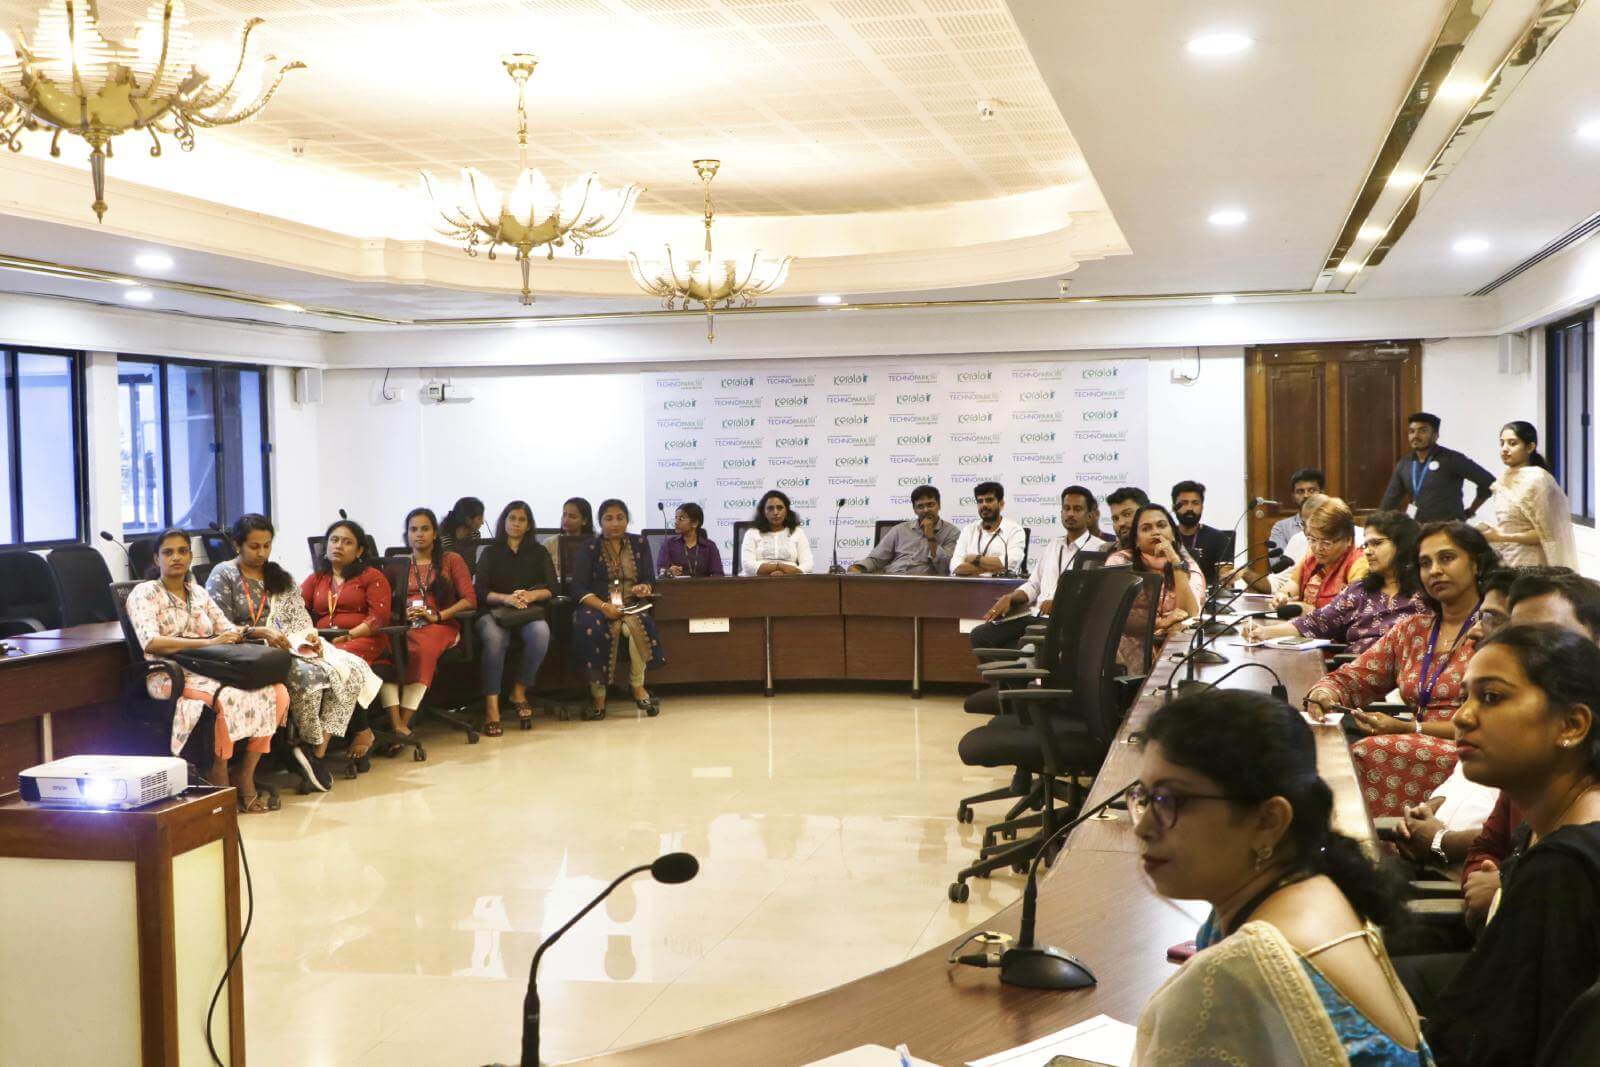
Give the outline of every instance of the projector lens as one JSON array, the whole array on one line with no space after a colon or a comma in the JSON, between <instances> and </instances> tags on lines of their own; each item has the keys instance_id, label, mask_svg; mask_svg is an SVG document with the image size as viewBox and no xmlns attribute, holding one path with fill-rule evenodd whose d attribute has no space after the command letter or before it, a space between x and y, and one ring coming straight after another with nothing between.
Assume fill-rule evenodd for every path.
<instances>
[{"instance_id":1,"label":"projector lens","mask_svg":"<svg viewBox=\"0 0 1600 1067\"><path fill-rule=\"evenodd\" d=\"M102 779L82 779L80 783L80 788L85 800L94 804L104 804L120 799L125 789L125 783L110 781Z\"/></svg>"}]
</instances>

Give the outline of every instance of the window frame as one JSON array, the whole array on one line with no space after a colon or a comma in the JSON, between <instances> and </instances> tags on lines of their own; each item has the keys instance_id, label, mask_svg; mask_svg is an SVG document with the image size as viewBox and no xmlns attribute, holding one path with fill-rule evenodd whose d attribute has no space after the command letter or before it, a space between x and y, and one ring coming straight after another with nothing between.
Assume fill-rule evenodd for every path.
<instances>
[{"instance_id":1,"label":"window frame","mask_svg":"<svg viewBox=\"0 0 1600 1067\"><path fill-rule=\"evenodd\" d=\"M230 361L213 361L118 352L117 361L156 366L155 394L158 402L161 443L161 504L164 527L172 521L171 422L169 415L169 367L177 366L211 370L211 414L213 422L213 462L216 468L217 500L224 501L227 495L226 473L222 464L223 448L221 429L224 417L221 377L223 371L255 372L260 375L259 403L262 446L260 455L263 502L269 519L274 503L271 463L274 446L270 415L271 369L268 365ZM118 526L124 540L152 536L151 532L144 530L131 531L119 522ZM215 532L208 525L185 530L193 536ZM230 519L220 515L216 517L217 529L226 530ZM122 387L119 374L119 394Z\"/></svg>"},{"instance_id":2,"label":"window frame","mask_svg":"<svg viewBox=\"0 0 1600 1067\"><path fill-rule=\"evenodd\" d=\"M9 451L8 485L11 504L11 527L0 547L0 551L29 550L86 543L89 505L87 472L84 465L87 452L87 430L85 417L86 361L82 352L34 345L2 344L0 348L0 376L5 377L7 388ZM70 418L74 476L75 536L66 538L24 541L20 536L25 527L24 510L25 498L22 474L21 421L21 395L18 357L24 353L68 358L70 367Z\"/></svg>"},{"instance_id":3,"label":"window frame","mask_svg":"<svg viewBox=\"0 0 1600 1067\"><path fill-rule=\"evenodd\" d=\"M1587 443L1587 453L1578 459L1583 467L1575 494L1573 473L1568 469L1562 486L1572 506L1571 519L1576 524L1592 528L1596 526L1595 456L1593 439L1594 423L1594 392L1595 306L1546 325L1544 336L1543 367L1545 387L1544 407L1547 449L1554 465L1567 469L1571 458L1564 453L1572 430L1567 424L1568 383L1567 362L1571 355L1565 336L1576 327L1580 327L1583 340L1582 371L1581 438Z\"/></svg>"}]
</instances>

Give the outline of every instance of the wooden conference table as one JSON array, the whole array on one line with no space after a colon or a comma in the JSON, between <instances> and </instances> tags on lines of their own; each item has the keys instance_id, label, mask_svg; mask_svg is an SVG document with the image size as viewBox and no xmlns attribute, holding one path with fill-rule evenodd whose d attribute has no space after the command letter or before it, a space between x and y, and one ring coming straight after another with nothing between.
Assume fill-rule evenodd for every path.
<instances>
[{"instance_id":1,"label":"wooden conference table","mask_svg":"<svg viewBox=\"0 0 1600 1067\"><path fill-rule=\"evenodd\" d=\"M1073 992L1042 992L1000 985L996 971L948 965L946 959L956 940L893 967L804 1000L672 1038L584 1060L584 1065L672 1067L711 1064L755 1063L793 1067L868 1043L892 1047L904 1041L916 1057L952 1066L1041 1038L1102 1013L1132 1023L1153 991L1175 970L1165 957L1167 947L1193 938L1204 907L1167 901L1148 887L1139 866L1136 842L1126 812L1088 823L1072 833L1066 848L1042 882L1038 904L1038 940L1078 955L1098 978L1097 986ZM1336 826L1368 843L1372 834L1341 728L1330 725L1315 727L1320 771L1336 793ZM1124 722L1089 798L1101 800L1136 777L1138 752L1128 741L1162 702L1159 689L1172 672L1173 655L1164 656ZM1232 662L1198 669L1198 677L1209 682L1246 660L1268 665L1282 677L1296 702L1323 673L1320 655L1308 652L1244 647L1225 637L1214 646ZM1223 685L1265 691L1273 682L1266 671L1251 669L1234 675ZM981 928L1016 933L1020 906L1013 905L983 923Z\"/></svg>"},{"instance_id":2,"label":"wooden conference table","mask_svg":"<svg viewBox=\"0 0 1600 1067\"><path fill-rule=\"evenodd\" d=\"M60 756L88 751L117 752L127 739L121 727L121 698L125 690L128 654L117 623L97 623L5 638L0 643L12 650L0 656L0 795L15 790L18 771Z\"/></svg>"}]
</instances>

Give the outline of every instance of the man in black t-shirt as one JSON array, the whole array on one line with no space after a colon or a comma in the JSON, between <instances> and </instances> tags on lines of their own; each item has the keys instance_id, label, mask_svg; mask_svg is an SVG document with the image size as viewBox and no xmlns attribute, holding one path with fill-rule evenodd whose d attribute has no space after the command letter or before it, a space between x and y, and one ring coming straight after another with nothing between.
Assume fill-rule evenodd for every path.
<instances>
[{"instance_id":1,"label":"man in black t-shirt","mask_svg":"<svg viewBox=\"0 0 1600 1067\"><path fill-rule=\"evenodd\" d=\"M1463 454L1437 444L1441 419L1432 413L1416 412L1408 418L1408 442L1412 451L1399 460L1378 510L1406 510L1420 523L1469 519L1489 497L1494 476ZM1472 481L1478 488L1470 507L1462 507L1463 481Z\"/></svg>"}]
</instances>

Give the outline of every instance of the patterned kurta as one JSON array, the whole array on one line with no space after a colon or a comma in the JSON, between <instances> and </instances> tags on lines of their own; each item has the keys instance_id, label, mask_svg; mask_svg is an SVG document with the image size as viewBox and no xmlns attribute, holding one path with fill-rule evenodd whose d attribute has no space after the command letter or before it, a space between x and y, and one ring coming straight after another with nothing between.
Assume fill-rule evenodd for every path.
<instances>
[{"instance_id":1,"label":"patterned kurta","mask_svg":"<svg viewBox=\"0 0 1600 1067\"><path fill-rule=\"evenodd\" d=\"M365 661L359 657L323 641L320 658L294 658L287 681L290 719L295 723L301 741L318 746L329 736L343 736L363 689L374 695L380 683ZM300 592L293 588L269 597L261 581L245 578L234 559L216 565L207 582L207 592L222 611L237 625L270 628L291 637L315 629Z\"/></svg>"},{"instance_id":2,"label":"patterned kurta","mask_svg":"<svg viewBox=\"0 0 1600 1067\"><path fill-rule=\"evenodd\" d=\"M1405 597L1392 597L1380 592L1368 592L1361 582L1357 581L1345 587L1332 602L1310 614L1294 619L1292 624L1300 635L1330 640L1347 644L1350 652L1358 654L1369 648L1399 620L1427 611L1420 593Z\"/></svg>"},{"instance_id":3,"label":"patterned kurta","mask_svg":"<svg viewBox=\"0 0 1600 1067\"><path fill-rule=\"evenodd\" d=\"M1144 674L1151 668L1145 657L1145 636L1151 624L1149 597L1141 591L1130 612L1125 629L1125 635L1119 642L1118 661L1130 674ZM1206 582L1199 565L1186 549L1179 548L1180 557L1188 564L1189 570L1185 577L1194 595L1196 604L1203 606L1206 599ZM1158 618L1177 610L1176 581L1164 581L1156 614ZM1104 567L1132 566L1133 555L1126 549L1117 549L1109 554L1104 563ZM1153 637L1158 646L1167 635L1166 631L1157 630Z\"/></svg>"},{"instance_id":4,"label":"patterned kurta","mask_svg":"<svg viewBox=\"0 0 1600 1067\"><path fill-rule=\"evenodd\" d=\"M626 599L626 587L636 584L653 584L655 573L647 543L641 535L626 534L624 543L628 550L616 553L606 550L603 537L590 538L579 546L571 577L573 598L580 602L575 611L574 648L592 683L608 683L613 676L620 649L622 627L627 626L635 642L649 658L646 666L657 667L665 662L654 619L650 613L628 616L616 621L608 620L598 608L580 603L584 597L592 594L603 600L608 599L613 582L622 582Z\"/></svg>"},{"instance_id":5,"label":"patterned kurta","mask_svg":"<svg viewBox=\"0 0 1600 1067\"><path fill-rule=\"evenodd\" d=\"M185 669L184 688L176 703L171 740L172 751L179 754L206 706L217 706L218 729L225 729L229 740L272 736L279 721L279 685L248 691L223 686L218 681ZM173 596L158 579L141 583L128 594L127 611L141 648L157 637L206 638L238 629L199 585L189 581L184 598ZM171 695L171 680L164 674L150 674L146 684L151 697L164 700Z\"/></svg>"},{"instance_id":6,"label":"patterned kurta","mask_svg":"<svg viewBox=\"0 0 1600 1067\"><path fill-rule=\"evenodd\" d=\"M1406 806L1422 802L1449 776L1457 760L1454 739L1416 733L1371 735L1352 744L1352 756L1371 817L1400 816ZM1320 680L1316 685L1336 693L1339 704L1355 708L1378 701L1396 687L1407 704L1416 708L1422 665L1436 615L1425 612L1401 620L1356 659ZM1427 707L1418 713L1422 722L1448 721L1466 698L1464 675L1475 645L1471 640L1458 640L1454 649L1436 647L1432 671L1442 670Z\"/></svg>"},{"instance_id":7,"label":"patterned kurta","mask_svg":"<svg viewBox=\"0 0 1600 1067\"><path fill-rule=\"evenodd\" d=\"M1368 563L1360 546L1352 544L1345 554L1328 567L1320 564L1309 549L1294 572L1299 589L1298 601L1310 605L1315 609L1327 606L1351 583L1356 582L1368 574Z\"/></svg>"}]
</instances>

